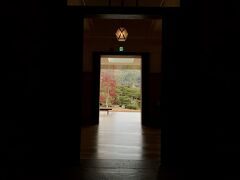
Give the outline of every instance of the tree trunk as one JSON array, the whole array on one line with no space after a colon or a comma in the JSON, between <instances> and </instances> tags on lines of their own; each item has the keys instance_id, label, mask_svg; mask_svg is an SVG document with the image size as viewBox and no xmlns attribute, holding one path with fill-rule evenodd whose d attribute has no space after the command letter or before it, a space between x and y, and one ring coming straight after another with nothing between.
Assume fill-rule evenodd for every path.
<instances>
[{"instance_id":1,"label":"tree trunk","mask_svg":"<svg viewBox=\"0 0 240 180\"><path fill-rule=\"evenodd\" d=\"M109 98L109 92L110 88L108 87L107 87L106 100L106 107L110 107L108 106Z\"/></svg>"}]
</instances>

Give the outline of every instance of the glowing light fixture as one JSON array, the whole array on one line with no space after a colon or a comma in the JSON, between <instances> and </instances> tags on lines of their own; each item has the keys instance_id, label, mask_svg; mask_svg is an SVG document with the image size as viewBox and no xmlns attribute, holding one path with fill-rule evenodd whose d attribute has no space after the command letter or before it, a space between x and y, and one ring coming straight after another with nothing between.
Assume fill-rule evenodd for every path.
<instances>
[{"instance_id":1,"label":"glowing light fixture","mask_svg":"<svg viewBox=\"0 0 240 180\"><path fill-rule=\"evenodd\" d=\"M122 27L118 28L118 29L115 34L116 34L116 37L118 41L126 41L127 37L128 37L128 33L126 29L123 27Z\"/></svg>"}]
</instances>

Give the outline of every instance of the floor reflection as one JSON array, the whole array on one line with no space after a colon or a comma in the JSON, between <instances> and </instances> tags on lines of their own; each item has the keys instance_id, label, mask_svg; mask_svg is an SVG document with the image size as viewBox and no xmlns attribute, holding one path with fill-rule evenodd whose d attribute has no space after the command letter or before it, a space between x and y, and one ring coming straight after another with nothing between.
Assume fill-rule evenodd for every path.
<instances>
[{"instance_id":1,"label":"floor reflection","mask_svg":"<svg viewBox=\"0 0 240 180\"><path fill-rule=\"evenodd\" d=\"M160 160L160 129L150 128L146 127L142 127L141 122L141 113L137 112L111 112L108 113L104 111L100 113L100 122L98 126L91 126L82 128L81 143L81 150L80 155L81 159L113 159L144 160L148 159L151 160Z\"/></svg>"}]
</instances>

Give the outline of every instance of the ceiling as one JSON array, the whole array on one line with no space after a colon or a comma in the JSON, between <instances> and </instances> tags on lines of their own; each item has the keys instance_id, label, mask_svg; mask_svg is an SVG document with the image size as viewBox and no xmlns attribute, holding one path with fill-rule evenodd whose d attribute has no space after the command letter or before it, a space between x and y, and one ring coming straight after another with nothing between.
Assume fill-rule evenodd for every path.
<instances>
[{"instance_id":1,"label":"ceiling","mask_svg":"<svg viewBox=\"0 0 240 180\"><path fill-rule=\"evenodd\" d=\"M127 55L123 56L113 56L107 55L109 56L102 56L101 59L101 65L141 65L141 57L137 56L125 56ZM113 58L122 59L122 61L124 61L124 59L129 60L133 60L133 62L114 62L115 63L109 62L109 58Z\"/></svg>"},{"instance_id":2,"label":"ceiling","mask_svg":"<svg viewBox=\"0 0 240 180\"><path fill-rule=\"evenodd\" d=\"M102 56L101 59L101 69L113 69L111 70L116 69L140 69L141 67L141 57L137 56L118 56L114 55L116 56ZM124 61L125 59L128 60L132 60L134 61L129 63L125 62L117 62L113 63L109 62L109 58L120 58L119 61Z\"/></svg>"},{"instance_id":3,"label":"ceiling","mask_svg":"<svg viewBox=\"0 0 240 180\"><path fill-rule=\"evenodd\" d=\"M119 6L130 7L134 7L136 6L136 2L138 2L138 6L141 7L179 7L180 5L180 0L68 0L68 5L73 6ZM109 4L110 2L111 4L111 5ZM123 5L122 3L123 1Z\"/></svg>"},{"instance_id":4,"label":"ceiling","mask_svg":"<svg viewBox=\"0 0 240 180\"><path fill-rule=\"evenodd\" d=\"M141 17L136 17L133 15L114 15L112 14L105 17L86 18L84 21L84 38L108 38L112 37L120 26L122 26L126 28L130 37L133 39L136 38L146 38L150 39L159 38L159 34L162 32L162 19L148 19ZM109 7L107 6L116 7L136 7L136 2L138 2L138 7L180 7L180 0L68 0L68 5L77 6L88 6ZM111 5L108 3L111 2ZM124 5L121 4L124 2Z\"/></svg>"}]
</instances>

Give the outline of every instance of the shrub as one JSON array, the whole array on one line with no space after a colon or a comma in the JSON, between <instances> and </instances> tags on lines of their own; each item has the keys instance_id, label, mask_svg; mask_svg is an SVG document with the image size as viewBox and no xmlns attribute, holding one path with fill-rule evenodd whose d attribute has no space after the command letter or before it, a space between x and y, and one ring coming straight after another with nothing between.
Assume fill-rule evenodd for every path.
<instances>
[{"instance_id":1,"label":"shrub","mask_svg":"<svg viewBox=\"0 0 240 180\"><path fill-rule=\"evenodd\" d=\"M132 104L128 104L127 106L126 104L126 108L130 109L134 109L135 110L139 109L137 105Z\"/></svg>"}]
</instances>

